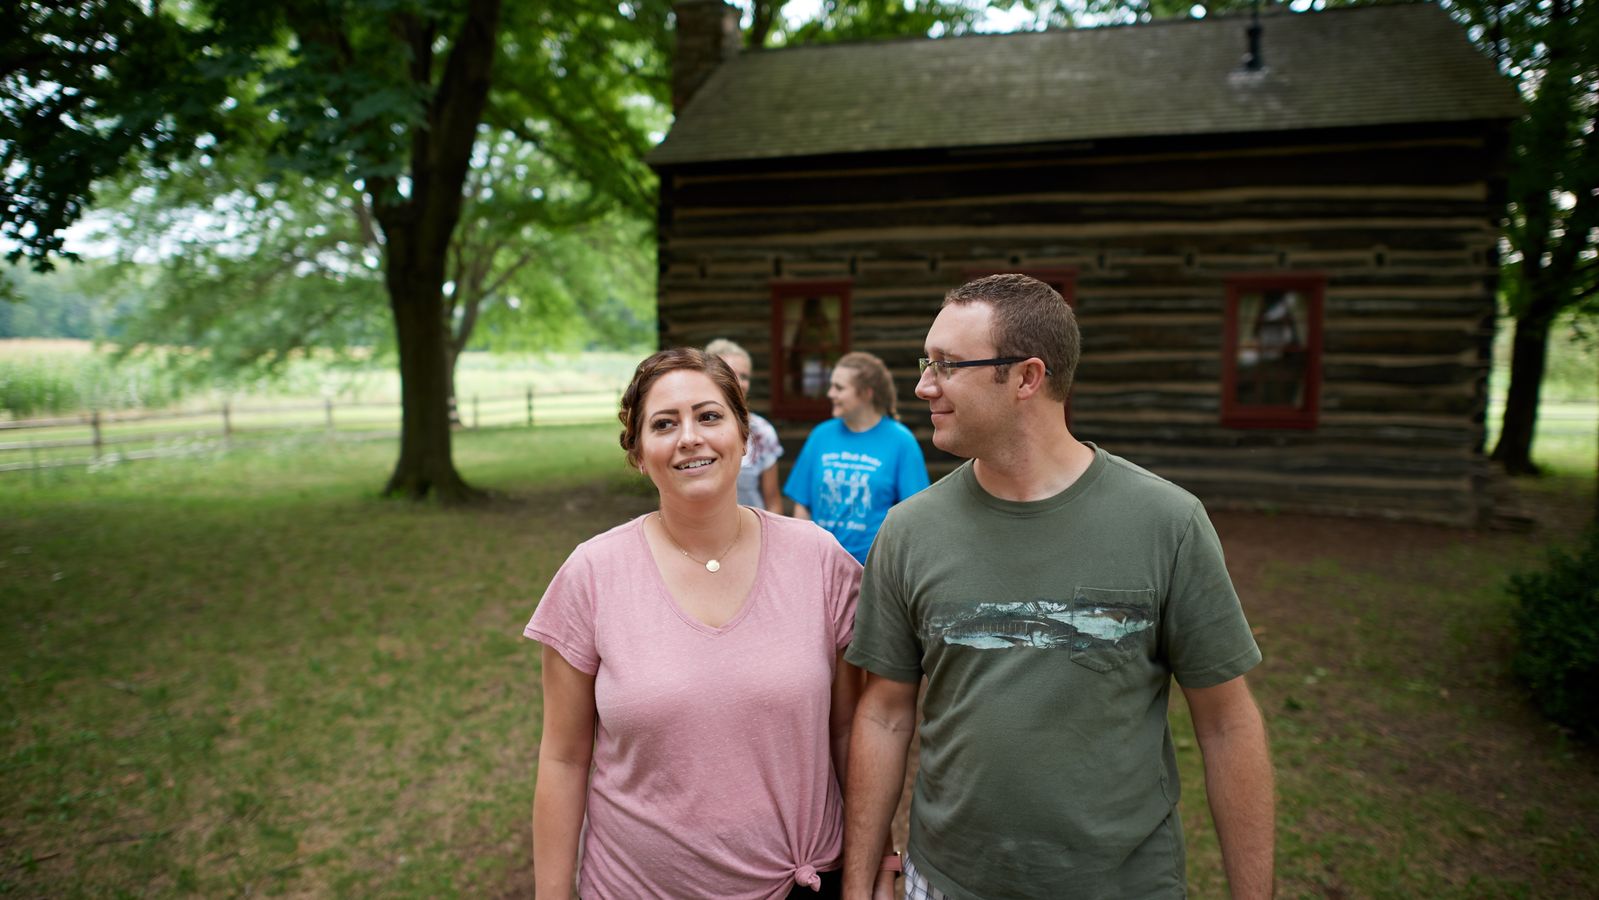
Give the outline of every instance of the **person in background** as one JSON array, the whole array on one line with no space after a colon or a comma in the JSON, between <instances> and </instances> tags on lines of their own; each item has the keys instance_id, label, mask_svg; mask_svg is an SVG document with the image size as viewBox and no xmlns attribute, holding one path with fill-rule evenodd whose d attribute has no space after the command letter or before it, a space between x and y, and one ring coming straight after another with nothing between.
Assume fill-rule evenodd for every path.
<instances>
[{"instance_id":1,"label":"person in background","mask_svg":"<svg viewBox=\"0 0 1599 900\"><path fill-rule=\"evenodd\" d=\"M842 783L851 721L862 675L840 657L851 637L861 566L816 525L738 504L737 479L748 427L744 396L732 371L720 358L689 348L655 353L640 364L621 401L622 443L629 462L650 478L659 493L659 508L578 545L553 578L523 634L542 644L543 721L532 822L536 896L568 900L574 883L585 900L680 896L774 900L838 897L842 847Z\"/></svg>"},{"instance_id":2,"label":"person in background","mask_svg":"<svg viewBox=\"0 0 1599 900\"><path fill-rule=\"evenodd\" d=\"M785 494L795 502L794 516L811 519L834 535L856 559L863 562L888 509L929 485L925 460L913 433L897 420L897 401L892 377L881 359L869 353L851 352L840 358L832 372L828 394L834 418L818 425L808 437L785 486Z\"/></svg>"},{"instance_id":3,"label":"person in background","mask_svg":"<svg viewBox=\"0 0 1599 900\"><path fill-rule=\"evenodd\" d=\"M749 412L749 439L741 465L738 483L738 503L762 509L782 515L784 511L776 462L784 452L775 429L769 421L753 412ZM716 339L706 346L705 353L721 358L734 371L747 402L753 369L751 355L738 344L728 339Z\"/></svg>"}]
</instances>

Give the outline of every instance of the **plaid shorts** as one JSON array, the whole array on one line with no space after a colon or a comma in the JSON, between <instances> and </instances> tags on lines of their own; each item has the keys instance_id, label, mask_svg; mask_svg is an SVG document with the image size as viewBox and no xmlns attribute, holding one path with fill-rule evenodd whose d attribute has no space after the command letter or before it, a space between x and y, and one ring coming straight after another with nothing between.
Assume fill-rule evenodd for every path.
<instances>
[{"instance_id":1,"label":"plaid shorts","mask_svg":"<svg viewBox=\"0 0 1599 900\"><path fill-rule=\"evenodd\" d=\"M910 858L907 854L903 859L905 889L904 894L904 900L948 900L947 896L941 891L930 884L928 880L917 871Z\"/></svg>"}]
</instances>

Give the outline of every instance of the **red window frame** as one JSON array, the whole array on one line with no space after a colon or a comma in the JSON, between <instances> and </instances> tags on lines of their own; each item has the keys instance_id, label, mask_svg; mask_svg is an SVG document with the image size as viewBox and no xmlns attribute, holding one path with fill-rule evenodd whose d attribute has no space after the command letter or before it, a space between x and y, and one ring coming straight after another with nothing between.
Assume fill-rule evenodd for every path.
<instances>
[{"instance_id":1,"label":"red window frame","mask_svg":"<svg viewBox=\"0 0 1599 900\"><path fill-rule=\"evenodd\" d=\"M1233 276L1227 280L1221 409L1221 424L1226 427L1245 429L1313 429L1318 425L1323 349L1323 313L1326 278L1318 274L1262 274ZM1239 309L1242 296L1269 290L1293 291L1305 299L1304 323L1305 335L1296 341L1297 352L1304 353L1304 390L1298 405L1251 404L1238 401L1240 334Z\"/></svg>"},{"instance_id":2,"label":"red window frame","mask_svg":"<svg viewBox=\"0 0 1599 900\"><path fill-rule=\"evenodd\" d=\"M783 343L785 301L793 298L839 296L838 332L835 358L850 351L852 280L784 281L771 283L771 413L778 418L821 421L831 415L830 401L800 395L790 389L789 381L794 374L790 369Z\"/></svg>"}]
</instances>

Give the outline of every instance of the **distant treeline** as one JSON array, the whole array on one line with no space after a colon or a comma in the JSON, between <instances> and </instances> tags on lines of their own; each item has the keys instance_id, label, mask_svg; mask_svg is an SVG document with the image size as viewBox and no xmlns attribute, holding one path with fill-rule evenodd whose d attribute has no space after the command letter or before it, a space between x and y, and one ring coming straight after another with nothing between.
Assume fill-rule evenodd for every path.
<instances>
[{"instance_id":1,"label":"distant treeline","mask_svg":"<svg viewBox=\"0 0 1599 900\"><path fill-rule=\"evenodd\" d=\"M0 338L66 338L88 340L113 339L120 335L116 324L132 300L124 297L119 303L107 300L93 282L97 272L94 268L65 265L43 275L19 266L0 266Z\"/></svg>"},{"instance_id":2,"label":"distant treeline","mask_svg":"<svg viewBox=\"0 0 1599 900\"><path fill-rule=\"evenodd\" d=\"M16 338L57 338L114 342L127 337L130 342L193 347L173 334L152 335L128 330L150 303L160 306L159 299L148 296L159 284L156 267L114 266L98 259L62 264L49 273L37 273L26 267L0 263L0 340ZM582 295L581 304L569 309L559 307L518 317L492 311L481 317L466 350L491 352L572 351L607 351L646 346L655 336L654 311L612 291L596 291ZM386 319L379 318L377 329L356 335L342 346L387 350ZM648 286L637 289L639 294L648 298Z\"/></svg>"}]
</instances>

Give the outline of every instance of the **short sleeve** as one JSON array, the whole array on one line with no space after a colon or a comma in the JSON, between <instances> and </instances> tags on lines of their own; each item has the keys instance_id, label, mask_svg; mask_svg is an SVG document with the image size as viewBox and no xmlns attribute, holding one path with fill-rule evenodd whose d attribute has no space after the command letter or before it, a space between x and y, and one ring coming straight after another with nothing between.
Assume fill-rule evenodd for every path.
<instances>
[{"instance_id":1,"label":"short sleeve","mask_svg":"<svg viewBox=\"0 0 1599 900\"><path fill-rule=\"evenodd\" d=\"M1180 685L1200 689L1224 683L1256 666L1262 658L1226 567L1220 540L1202 506L1196 501L1186 532L1178 548L1161 623L1167 662Z\"/></svg>"},{"instance_id":2,"label":"short sleeve","mask_svg":"<svg viewBox=\"0 0 1599 900\"><path fill-rule=\"evenodd\" d=\"M553 648L573 667L589 675L597 674L600 662L596 644L595 576L584 546L579 547L559 569L546 590L524 632L524 636Z\"/></svg>"},{"instance_id":3,"label":"short sleeve","mask_svg":"<svg viewBox=\"0 0 1599 900\"><path fill-rule=\"evenodd\" d=\"M862 566L850 553L843 548L832 534L817 526L818 540L822 546L824 581L827 593L826 601L831 621L835 649L843 651L851 642L854 634L862 575Z\"/></svg>"},{"instance_id":4,"label":"short sleeve","mask_svg":"<svg viewBox=\"0 0 1599 900\"><path fill-rule=\"evenodd\" d=\"M904 587L900 534L893 526L896 510L891 511L869 552L862 578L853 639L845 657L846 661L875 674L901 682L917 682L922 676L922 654L920 642L909 612L910 597Z\"/></svg>"},{"instance_id":5,"label":"short sleeve","mask_svg":"<svg viewBox=\"0 0 1599 900\"><path fill-rule=\"evenodd\" d=\"M814 507L814 485L816 476L817 433L814 429L807 438L784 486L784 494L795 502L808 507Z\"/></svg>"},{"instance_id":6,"label":"short sleeve","mask_svg":"<svg viewBox=\"0 0 1599 900\"><path fill-rule=\"evenodd\" d=\"M903 432L897 468L897 503L904 500L929 486L929 481L926 463L919 444L912 433L907 430Z\"/></svg>"},{"instance_id":7,"label":"short sleeve","mask_svg":"<svg viewBox=\"0 0 1599 900\"><path fill-rule=\"evenodd\" d=\"M773 426L763 418L752 414L750 420L751 427L750 454L750 467L757 472L762 472L774 465L783 454L783 449Z\"/></svg>"}]
</instances>

